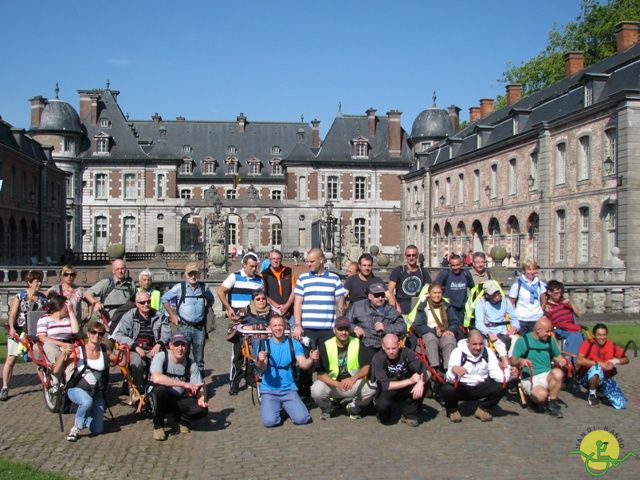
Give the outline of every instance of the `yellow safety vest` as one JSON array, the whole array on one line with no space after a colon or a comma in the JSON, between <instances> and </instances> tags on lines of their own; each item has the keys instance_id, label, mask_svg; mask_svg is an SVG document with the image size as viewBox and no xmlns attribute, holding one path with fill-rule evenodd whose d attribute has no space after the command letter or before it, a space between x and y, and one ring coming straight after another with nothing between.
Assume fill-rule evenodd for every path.
<instances>
[{"instance_id":1,"label":"yellow safety vest","mask_svg":"<svg viewBox=\"0 0 640 480\"><path fill-rule=\"evenodd\" d=\"M336 380L339 374L338 357L338 351L337 338L334 336L325 342L325 346L329 363L329 369L328 374L332 380ZM347 347L347 370L352 376L356 374L360 368L359 361L359 353L360 341L358 338L350 337Z\"/></svg>"}]
</instances>

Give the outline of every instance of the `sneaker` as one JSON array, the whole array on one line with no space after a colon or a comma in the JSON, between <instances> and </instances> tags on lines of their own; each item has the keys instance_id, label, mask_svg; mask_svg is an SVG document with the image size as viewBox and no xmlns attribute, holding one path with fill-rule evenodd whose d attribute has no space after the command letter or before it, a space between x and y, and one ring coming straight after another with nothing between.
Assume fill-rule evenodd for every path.
<instances>
[{"instance_id":1,"label":"sneaker","mask_svg":"<svg viewBox=\"0 0 640 480\"><path fill-rule=\"evenodd\" d=\"M560 405L557 399L550 399L548 402L547 406L547 410L550 416L557 418L562 418L563 416Z\"/></svg>"},{"instance_id":2,"label":"sneaker","mask_svg":"<svg viewBox=\"0 0 640 480\"><path fill-rule=\"evenodd\" d=\"M327 420L331 419L332 414L332 410L331 409L321 410L321 420Z\"/></svg>"},{"instance_id":3,"label":"sneaker","mask_svg":"<svg viewBox=\"0 0 640 480\"><path fill-rule=\"evenodd\" d=\"M355 404L353 401L349 403L348 403L345 408L351 420L358 420L362 418L359 409Z\"/></svg>"},{"instance_id":4,"label":"sneaker","mask_svg":"<svg viewBox=\"0 0 640 480\"><path fill-rule=\"evenodd\" d=\"M2 387L2 388L0 391L0 401L7 401L9 396L9 392L7 387Z\"/></svg>"},{"instance_id":5,"label":"sneaker","mask_svg":"<svg viewBox=\"0 0 640 480\"><path fill-rule=\"evenodd\" d=\"M79 429L74 425L71 429L69 433L66 438L68 441L73 442L77 441L79 432Z\"/></svg>"},{"instance_id":6,"label":"sneaker","mask_svg":"<svg viewBox=\"0 0 640 480\"><path fill-rule=\"evenodd\" d=\"M154 428L153 433L153 438L158 441L162 441L166 440L166 434L163 427L158 427L160 428Z\"/></svg>"},{"instance_id":7,"label":"sneaker","mask_svg":"<svg viewBox=\"0 0 640 480\"><path fill-rule=\"evenodd\" d=\"M419 423L418 419L414 417L410 417L402 416L401 419L402 422L411 427L418 427Z\"/></svg>"},{"instance_id":8,"label":"sneaker","mask_svg":"<svg viewBox=\"0 0 640 480\"><path fill-rule=\"evenodd\" d=\"M234 395L238 395L239 391L239 384L237 383L232 383L230 386L229 391L229 395L234 396Z\"/></svg>"},{"instance_id":9,"label":"sneaker","mask_svg":"<svg viewBox=\"0 0 640 480\"><path fill-rule=\"evenodd\" d=\"M449 416L450 421L454 423L458 423L462 422L462 417L459 411L458 410L454 410L447 413L448 418Z\"/></svg>"},{"instance_id":10,"label":"sneaker","mask_svg":"<svg viewBox=\"0 0 640 480\"><path fill-rule=\"evenodd\" d=\"M487 411L479 407L478 407L475 412L474 416L483 422L487 422L492 421L493 418L491 414Z\"/></svg>"},{"instance_id":11,"label":"sneaker","mask_svg":"<svg viewBox=\"0 0 640 480\"><path fill-rule=\"evenodd\" d=\"M591 394L588 397L588 404L591 406L596 406L600 404L601 402L597 395Z\"/></svg>"}]
</instances>

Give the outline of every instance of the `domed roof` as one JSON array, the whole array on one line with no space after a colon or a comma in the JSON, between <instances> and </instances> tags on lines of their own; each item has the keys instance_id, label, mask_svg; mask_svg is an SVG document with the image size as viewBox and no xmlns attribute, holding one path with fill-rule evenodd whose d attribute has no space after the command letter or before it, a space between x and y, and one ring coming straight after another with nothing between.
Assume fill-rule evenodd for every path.
<instances>
[{"instance_id":1,"label":"domed roof","mask_svg":"<svg viewBox=\"0 0 640 480\"><path fill-rule=\"evenodd\" d=\"M437 107L435 105L423 111L417 116L413 123L411 134L412 140L428 138L444 138L454 134L454 129L448 111Z\"/></svg>"},{"instance_id":2,"label":"domed roof","mask_svg":"<svg viewBox=\"0 0 640 480\"><path fill-rule=\"evenodd\" d=\"M66 102L56 99L48 101L42 112L40 123L37 130L48 130L72 132L82 133L81 123L78 114L72 106Z\"/></svg>"}]
</instances>

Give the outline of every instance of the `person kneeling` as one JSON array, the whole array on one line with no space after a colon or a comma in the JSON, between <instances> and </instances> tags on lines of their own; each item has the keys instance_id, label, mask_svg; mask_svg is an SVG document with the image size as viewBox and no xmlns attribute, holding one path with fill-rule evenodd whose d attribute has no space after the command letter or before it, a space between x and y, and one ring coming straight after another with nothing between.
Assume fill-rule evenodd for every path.
<instances>
[{"instance_id":1,"label":"person kneeling","mask_svg":"<svg viewBox=\"0 0 640 480\"><path fill-rule=\"evenodd\" d=\"M593 328L594 339L584 341L579 350L577 361L579 369L578 377L582 385L589 388L588 402L591 407L600 404L597 394L598 389L611 404L616 409L625 409L628 402L617 382L611 378L615 375L617 366L630 363L622 348L614 344L608 337L608 328L603 323L598 323Z\"/></svg>"},{"instance_id":2,"label":"person kneeling","mask_svg":"<svg viewBox=\"0 0 640 480\"><path fill-rule=\"evenodd\" d=\"M281 424L281 410L284 409L295 425L305 424L311 421L308 410L299 396L294 378L294 369L299 368L307 371L313 366L313 362L319 358L317 349L312 351L309 358L305 357L302 345L299 341L285 337L285 320L280 316L274 316L268 321L272 336L269 340L256 342L254 346L254 358L257 358L256 367L262 373L260 414L262 422L265 427L274 427Z\"/></svg>"},{"instance_id":3,"label":"person kneeling","mask_svg":"<svg viewBox=\"0 0 640 480\"><path fill-rule=\"evenodd\" d=\"M357 338L350 336L350 320L345 317L339 317L334 324L334 336L320 345L319 353L320 359L317 379L311 387L311 396L321 409L321 418L325 420L331 418L332 408L332 399L349 400L346 409L351 419L359 419L361 407L368 405L376 393L367 380L370 365L370 350Z\"/></svg>"},{"instance_id":4,"label":"person kneeling","mask_svg":"<svg viewBox=\"0 0 640 480\"><path fill-rule=\"evenodd\" d=\"M383 424L389 423L394 405L402 403L402 416L401 420L409 426L414 427L419 426L419 410L423 400L425 391L425 384L429 377L426 367L420 360L416 353L405 347L400 348L398 336L390 333L383 337L382 350L376 353L372 360L372 366L377 384L377 391L375 401L378 419Z\"/></svg>"},{"instance_id":5,"label":"person kneeling","mask_svg":"<svg viewBox=\"0 0 640 480\"><path fill-rule=\"evenodd\" d=\"M444 400L447 415L453 423L458 423L463 420L457 406L460 400L481 400L475 412L475 417L484 422L492 420L491 409L498 404L503 394L502 384L509 380L511 376L511 368L507 367L503 370L493 351L484 346L484 336L477 330L470 330L467 339L461 340L453 351L450 358L446 378L447 382L441 387L441 394Z\"/></svg>"},{"instance_id":6,"label":"person kneeling","mask_svg":"<svg viewBox=\"0 0 640 480\"><path fill-rule=\"evenodd\" d=\"M168 424L174 429L179 428L179 433L189 433L188 423L196 420L206 415L208 410L207 403L205 399L202 378L197 364L186 355L188 344L186 336L182 333L176 333L171 337L168 352L160 352L154 356L150 367L151 379L154 385L151 394L156 407L153 413L154 439L161 441L166 439L164 428L165 417L168 417Z\"/></svg>"}]
</instances>

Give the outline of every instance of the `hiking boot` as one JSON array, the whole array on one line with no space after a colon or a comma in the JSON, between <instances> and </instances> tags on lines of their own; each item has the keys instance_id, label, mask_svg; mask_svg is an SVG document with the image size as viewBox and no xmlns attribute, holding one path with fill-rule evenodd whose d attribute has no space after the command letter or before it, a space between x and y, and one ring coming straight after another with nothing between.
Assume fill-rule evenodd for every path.
<instances>
[{"instance_id":1,"label":"hiking boot","mask_svg":"<svg viewBox=\"0 0 640 480\"><path fill-rule=\"evenodd\" d=\"M239 387L239 383L234 382L234 383L231 384L229 390L229 395L238 395L240 389Z\"/></svg>"},{"instance_id":2,"label":"hiking boot","mask_svg":"<svg viewBox=\"0 0 640 480\"><path fill-rule=\"evenodd\" d=\"M321 420L327 420L331 419L332 415L332 409L322 409L321 412Z\"/></svg>"},{"instance_id":3,"label":"hiking boot","mask_svg":"<svg viewBox=\"0 0 640 480\"><path fill-rule=\"evenodd\" d=\"M0 401L7 401L9 396L9 392L7 387L2 387L2 388L0 391Z\"/></svg>"},{"instance_id":4,"label":"hiking boot","mask_svg":"<svg viewBox=\"0 0 640 480\"><path fill-rule=\"evenodd\" d=\"M563 416L560 405L557 399L551 399L548 401L547 408L547 412L548 412L550 416L557 418L562 418Z\"/></svg>"},{"instance_id":5,"label":"hiking boot","mask_svg":"<svg viewBox=\"0 0 640 480\"><path fill-rule=\"evenodd\" d=\"M458 410L454 410L447 413L448 418L449 416L450 421L454 423L458 423L462 422L462 417L459 411Z\"/></svg>"},{"instance_id":6,"label":"hiking boot","mask_svg":"<svg viewBox=\"0 0 640 480\"><path fill-rule=\"evenodd\" d=\"M474 416L483 422L487 422L492 421L493 418L491 414L487 411L479 407L478 407L475 412Z\"/></svg>"},{"instance_id":7,"label":"hiking boot","mask_svg":"<svg viewBox=\"0 0 640 480\"><path fill-rule=\"evenodd\" d=\"M159 428L154 428L153 433L153 438L158 441L162 441L166 440L166 434L163 427L157 427Z\"/></svg>"},{"instance_id":8,"label":"hiking boot","mask_svg":"<svg viewBox=\"0 0 640 480\"><path fill-rule=\"evenodd\" d=\"M190 433L190 429L186 424L182 423L180 423L179 428L179 433L182 434L188 434Z\"/></svg>"},{"instance_id":9,"label":"hiking boot","mask_svg":"<svg viewBox=\"0 0 640 480\"><path fill-rule=\"evenodd\" d=\"M362 418L360 412L359 408L354 404L356 403L352 401L345 406L345 408L351 420L358 420Z\"/></svg>"},{"instance_id":10,"label":"hiking boot","mask_svg":"<svg viewBox=\"0 0 640 480\"><path fill-rule=\"evenodd\" d=\"M74 425L71 429L69 433L66 438L68 441L73 442L77 441L79 433L80 430Z\"/></svg>"},{"instance_id":11,"label":"hiking boot","mask_svg":"<svg viewBox=\"0 0 640 480\"><path fill-rule=\"evenodd\" d=\"M414 417L410 417L402 416L401 421L410 427L418 427L419 423L418 419Z\"/></svg>"},{"instance_id":12,"label":"hiking boot","mask_svg":"<svg viewBox=\"0 0 640 480\"><path fill-rule=\"evenodd\" d=\"M591 406L596 406L600 404L601 402L597 395L593 394L589 394L588 399L588 404Z\"/></svg>"}]
</instances>

